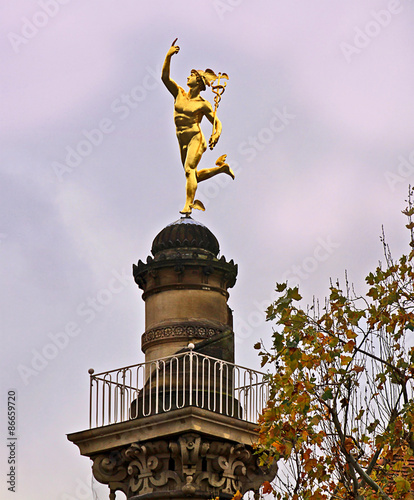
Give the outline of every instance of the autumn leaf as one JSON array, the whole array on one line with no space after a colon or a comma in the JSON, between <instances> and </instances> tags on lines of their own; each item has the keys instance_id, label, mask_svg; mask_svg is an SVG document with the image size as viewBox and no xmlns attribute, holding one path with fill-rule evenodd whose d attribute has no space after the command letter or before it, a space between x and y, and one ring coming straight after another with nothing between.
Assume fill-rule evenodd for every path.
<instances>
[{"instance_id":1,"label":"autumn leaf","mask_svg":"<svg viewBox=\"0 0 414 500\"><path fill-rule=\"evenodd\" d=\"M351 340L355 340L353 339L357 338L357 335L353 330L349 329L346 332L346 337Z\"/></svg>"},{"instance_id":2,"label":"autumn leaf","mask_svg":"<svg viewBox=\"0 0 414 500\"><path fill-rule=\"evenodd\" d=\"M269 494L273 492L273 489L269 481L264 481L264 483L262 485L263 491L262 489L263 494Z\"/></svg>"},{"instance_id":3,"label":"autumn leaf","mask_svg":"<svg viewBox=\"0 0 414 500\"><path fill-rule=\"evenodd\" d=\"M346 365L350 363L351 362L353 358L350 356L341 355L340 357L341 361L342 366L343 365Z\"/></svg>"},{"instance_id":4,"label":"autumn leaf","mask_svg":"<svg viewBox=\"0 0 414 500\"><path fill-rule=\"evenodd\" d=\"M355 446L355 444L352 438L348 437L346 437L344 443L344 447L348 454Z\"/></svg>"},{"instance_id":5,"label":"autumn leaf","mask_svg":"<svg viewBox=\"0 0 414 500\"><path fill-rule=\"evenodd\" d=\"M362 366L357 365L353 366L352 371L355 371L356 373L360 373L366 369Z\"/></svg>"},{"instance_id":6,"label":"autumn leaf","mask_svg":"<svg viewBox=\"0 0 414 500\"><path fill-rule=\"evenodd\" d=\"M410 490L410 484L405 478L401 476L397 476L394 480L395 481L396 489L399 493L408 493Z\"/></svg>"},{"instance_id":7,"label":"autumn leaf","mask_svg":"<svg viewBox=\"0 0 414 500\"><path fill-rule=\"evenodd\" d=\"M357 421L361 420L361 419L363 416L365 412L365 410L364 409L360 409L360 410L356 418L354 419Z\"/></svg>"},{"instance_id":8,"label":"autumn leaf","mask_svg":"<svg viewBox=\"0 0 414 500\"><path fill-rule=\"evenodd\" d=\"M343 349L344 351L349 353L353 351L355 347L356 343L354 342L356 341L350 340L343 346Z\"/></svg>"},{"instance_id":9,"label":"autumn leaf","mask_svg":"<svg viewBox=\"0 0 414 500\"><path fill-rule=\"evenodd\" d=\"M407 216L409 216L414 215L414 207L409 208L408 206L407 208L402 211L403 214Z\"/></svg>"},{"instance_id":10,"label":"autumn leaf","mask_svg":"<svg viewBox=\"0 0 414 500\"><path fill-rule=\"evenodd\" d=\"M317 464L317 460L315 458L311 458L307 460L306 460L304 464L304 470L309 473Z\"/></svg>"},{"instance_id":11,"label":"autumn leaf","mask_svg":"<svg viewBox=\"0 0 414 500\"><path fill-rule=\"evenodd\" d=\"M288 290L288 297L291 298L296 301L300 301L302 298L303 297L299 294L298 287L295 287L295 288Z\"/></svg>"},{"instance_id":12,"label":"autumn leaf","mask_svg":"<svg viewBox=\"0 0 414 500\"><path fill-rule=\"evenodd\" d=\"M377 427L379 423L379 420L377 419L375 419L372 423L367 426L367 428L368 432L372 433Z\"/></svg>"},{"instance_id":13,"label":"autumn leaf","mask_svg":"<svg viewBox=\"0 0 414 500\"><path fill-rule=\"evenodd\" d=\"M272 445L276 450L278 453L283 454L285 452L286 448L286 446L278 441L276 441L272 443Z\"/></svg>"},{"instance_id":14,"label":"autumn leaf","mask_svg":"<svg viewBox=\"0 0 414 500\"><path fill-rule=\"evenodd\" d=\"M243 496L238 489L232 498L232 500L241 500Z\"/></svg>"}]
</instances>

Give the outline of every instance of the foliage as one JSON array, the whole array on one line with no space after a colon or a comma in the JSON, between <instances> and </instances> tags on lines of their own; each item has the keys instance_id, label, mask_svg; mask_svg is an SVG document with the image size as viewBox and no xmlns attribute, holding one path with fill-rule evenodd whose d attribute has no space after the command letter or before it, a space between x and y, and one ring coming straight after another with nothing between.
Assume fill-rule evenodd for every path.
<instances>
[{"instance_id":1,"label":"foliage","mask_svg":"<svg viewBox=\"0 0 414 500\"><path fill-rule=\"evenodd\" d=\"M277 368L269 377L271 396L260 420L260 438L258 448L262 462L278 461L280 474L276 480L274 494L277 499L409 499L414 488L414 405L412 396L414 383L414 237L412 192L410 189L407 208L403 213L407 216L411 242L408 254L394 262L383 236L385 262L366 277L369 292L358 297L347 283L343 291L338 283L331 285L329 297L322 312L316 305L303 310L298 302L302 299L298 288L289 288L287 284L277 284L278 299L267 309L267 319L275 323L272 350L267 350L261 341L254 347L260 350L263 363ZM283 471L291 471L283 480Z\"/></svg>"}]
</instances>

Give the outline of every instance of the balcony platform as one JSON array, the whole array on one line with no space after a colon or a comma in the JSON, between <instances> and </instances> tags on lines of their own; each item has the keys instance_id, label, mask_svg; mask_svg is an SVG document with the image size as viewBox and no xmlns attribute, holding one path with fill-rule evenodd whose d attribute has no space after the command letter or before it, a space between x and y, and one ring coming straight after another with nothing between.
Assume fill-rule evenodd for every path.
<instances>
[{"instance_id":1,"label":"balcony platform","mask_svg":"<svg viewBox=\"0 0 414 500\"><path fill-rule=\"evenodd\" d=\"M189 407L173 410L167 413L156 414L83 431L67 434L68 439L79 447L81 455L90 457L103 452L134 443L147 441L160 438L177 436L187 432L192 432L216 438L252 446L258 439L257 424L252 423L200 408Z\"/></svg>"}]
</instances>

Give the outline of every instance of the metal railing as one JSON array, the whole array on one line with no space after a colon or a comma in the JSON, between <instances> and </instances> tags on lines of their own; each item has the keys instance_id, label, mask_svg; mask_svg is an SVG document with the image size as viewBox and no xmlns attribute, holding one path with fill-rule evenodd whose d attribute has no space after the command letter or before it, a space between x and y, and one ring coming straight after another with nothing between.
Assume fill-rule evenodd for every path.
<instances>
[{"instance_id":1,"label":"metal railing","mask_svg":"<svg viewBox=\"0 0 414 500\"><path fill-rule=\"evenodd\" d=\"M191 350L184 353L148 362L96 374L90 369L90 428L99 427L191 406L198 407L224 415L255 423L257 422L259 414L265 406L268 398L268 386L263 373L195 352Z\"/></svg>"}]
</instances>

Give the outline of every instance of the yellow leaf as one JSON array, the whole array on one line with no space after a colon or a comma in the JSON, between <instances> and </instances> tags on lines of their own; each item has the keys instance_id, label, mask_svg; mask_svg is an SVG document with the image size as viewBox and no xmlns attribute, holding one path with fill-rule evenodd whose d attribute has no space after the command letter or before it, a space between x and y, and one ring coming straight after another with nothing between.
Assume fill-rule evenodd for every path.
<instances>
[{"instance_id":1,"label":"yellow leaf","mask_svg":"<svg viewBox=\"0 0 414 500\"><path fill-rule=\"evenodd\" d=\"M358 336L357 335L353 330L347 330L346 333L347 338L350 339L354 339Z\"/></svg>"},{"instance_id":2,"label":"yellow leaf","mask_svg":"<svg viewBox=\"0 0 414 500\"><path fill-rule=\"evenodd\" d=\"M341 364L344 365L345 365L351 362L353 358L350 356L346 356L342 355L340 356L341 360Z\"/></svg>"},{"instance_id":3,"label":"yellow leaf","mask_svg":"<svg viewBox=\"0 0 414 500\"><path fill-rule=\"evenodd\" d=\"M348 353L353 351L356 344L355 341L351 340L345 344L343 348L344 350L344 352L348 352Z\"/></svg>"},{"instance_id":4,"label":"yellow leaf","mask_svg":"<svg viewBox=\"0 0 414 500\"><path fill-rule=\"evenodd\" d=\"M238 489L237 491L234 495L232 499L233 500L241 500L243 496Z\"/></svg>"}]
</instances>

